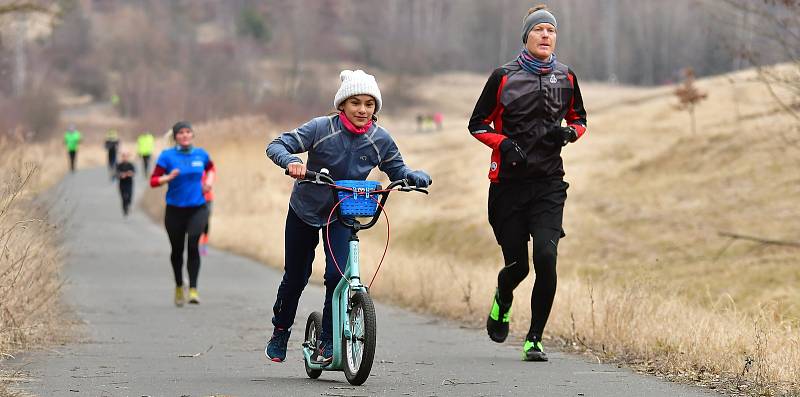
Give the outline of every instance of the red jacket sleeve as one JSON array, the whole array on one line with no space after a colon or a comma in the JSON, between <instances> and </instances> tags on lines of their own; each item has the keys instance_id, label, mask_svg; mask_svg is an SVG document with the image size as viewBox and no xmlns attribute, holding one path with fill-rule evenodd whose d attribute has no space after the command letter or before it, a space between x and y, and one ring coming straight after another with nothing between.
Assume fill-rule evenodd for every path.
<instances>
[{"instance_id":1,"label":"red jacket sleeve","mask_svg":"<svg viewBox=\"0 0 800 397\"><path fill-rule=\"evenodd\" d=\"M159 177L165 175L165 169L160 166L156 165L153 171L152 175L150 179L150 186L152 187L156 187L160 186L159 181Z\"/></svg>"},{"instance_id":2,"label":"red jacket sleeve","mask_svg":"<svg viewBox=\"0 0 800 397\"><path fill-rule=\"evenodd\" d=\"M573 94L565 119L568 126L572 126L576 131L579 139L586 131L587 127L586 112L584 108L582 97L577 78L572 70L568 70L568 77L573 87Z\"/></svg>"},{"instance_id":3,"label":"red jacket sleeve","mask_svg":"<svg viewBox=\"0 0 800 397\"><path fill-rule=\"evenodd\" d=\"M489 78L476 104L471 117L468 128L473 137L493 149L497 149L506 136L502 134L502 115L505 108L500 101L500 95L507 78L503 69L498 67Z\"/></svg>"}]
</instances>

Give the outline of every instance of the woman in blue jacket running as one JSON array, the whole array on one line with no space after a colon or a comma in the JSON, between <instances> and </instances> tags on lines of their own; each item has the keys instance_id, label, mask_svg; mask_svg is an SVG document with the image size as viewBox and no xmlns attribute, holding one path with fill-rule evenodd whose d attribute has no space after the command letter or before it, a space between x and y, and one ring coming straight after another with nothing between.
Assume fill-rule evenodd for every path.
<instances>
[{"instance_id":1,"label":"woman in blue jacket running","mask_svg":"<svg viewBox=\"0 0 800 397\"><path fill-rule=\"evenodd\" d=\"M301 180L308 169L316 171L326 168L334 180L364 180L376 166L393 180L407 179L416 186L427 187L431 182L430 176L422 170L413 171L406 166L398 148L387 130L377 124L375 115L380 111L382 104L380 91L374 77L360 70L345 70L340 73L341 85L335 96L334 107L340 112L334 115L318 117L291 131L283 133L267 146L267 156L279 167L287 169L290 176ZM328 187L295 182L290 199L285 229L285 261L283 278L278 289L272 320L275 329L264 352L271 361L280 362L285 360L287 345L300 296L310 277L314 255L321 231L324 236L328 228L333 253L325 243L326 267L324 277L326 290L320 339L322 343L317 360L324 363L332 359L332 333L331 298L340 276L333 259L334 254L338 263L346 263L349 251L348 240L350 232L335 220L326 223L334 203ZM308 165L294 154L308 152Z\"/></svg>"},{"instance_id":2,"label":"woman in blue jacket running","mask_svg":"<svg viewBox=\"0 0 800 397\"><path fill-rule=\"evenodd\" d=\"M193 146L194 131L188 122L182 121L171 127L176 146L161 152L150 180L151 187L157 187L167 183L165 224L172 249L171 260L176 285L174 301L177 307L184 304L184 290L182 273L184 244L187 240L187 268L189 276L189 295L188 300L190 304L199 304L199 297L197 289L197 282L200 266L198 242L208 220L208 211L203 193L211 189L210 182L202 182L203 172L213 168L213 164L208 154L204 149Z\"/></svg>"}]
</instances>

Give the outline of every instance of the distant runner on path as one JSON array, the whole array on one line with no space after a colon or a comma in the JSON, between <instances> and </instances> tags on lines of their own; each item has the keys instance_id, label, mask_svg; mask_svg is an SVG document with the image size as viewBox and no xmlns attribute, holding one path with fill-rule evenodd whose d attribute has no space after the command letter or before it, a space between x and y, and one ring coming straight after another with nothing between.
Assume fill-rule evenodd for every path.
<instances>
[{"instance_id":1,"label":"distant runner on path","mask_svg":"<svg viewBox=\"0 0 800 397\"><path fill-rule=\"evenodd\" d=\"M107 132L106 139L104 143L107 152L108 164L108 168L112 175L112 182L116 175L115 170L117 163L117 156L119 145L119 140L118 136L117 131L112 129Z\"/></svg>"},{"instance_id":2,"label":"distant runner on path","mask_svg":"<svg viewBox=\"0 0 800 397\"><path fill-rule=\"evenodd\" d=\"M149 132L145 132L137 137L137 154L142 158L143 166L143 175L147 176L149 172L149 165L151 156L154 149L154 136Z\"/></svg>"},{"instance_id":3,"label":"distant runner on path","mask_svg":"<svg viewBox=\"0 0 800 397\"><path fill-rule=\"evenodd\" d=\"M81 133L76 129L74 125L70 125L68 129L64 135L64 142L68 152L69 163L70 171L73 172L75 171L77 153L81 139Z\"/></svg>"},{"instance_id":4,"label":"distant runner on path","mask_svg":"<svg viewBox=\"0 0 800 397\"><path fill-rule=\"evenodd\" d=\"M130 161L130 153L126 151L121 151L121 161L116 166L116 176L119 181L119 187L122 203L123 215L126 216L129 214L129 210L133 194L133 184L135 172L135 166Z\"/></svg>"},{"instance_id":5,"label":"distant runner on path","mask_svg":"<svg viewBox=\"0 0 800 397\"><path fill-rule=\"evenodd\" d=\"M212 187L216 180L216 167L212 165L212 167L203 174L202 181L203 185L207 185L208 189L204 193L208 210L208 221L206 222L206 226L200 240L200 254L204 256L207 254L207 247L209 240L210 217L213 209L214 197L214 193Z\"/></svg>"}]
</instances>

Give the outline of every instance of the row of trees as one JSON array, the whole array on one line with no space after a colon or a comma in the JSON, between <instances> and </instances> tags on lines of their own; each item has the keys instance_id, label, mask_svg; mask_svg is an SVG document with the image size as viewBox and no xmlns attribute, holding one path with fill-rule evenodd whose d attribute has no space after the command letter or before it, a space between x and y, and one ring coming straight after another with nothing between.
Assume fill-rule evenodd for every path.
<instances>
[{"instance_id":1,"label":"row of trees","mask_svg":"<svg viewBox=\"0 0 800 397\"><path fill-rule=\"evenodd\" d=\"M178 0L166 2L158 0L15 0L12 4L42 6L55 16L50 34L20 37L20 26L31 19L30 13L0 20L0 75L14 77L0 80L0 110L6 125L19 112L8 110L22 105L22 97L39 96L25 103L43 103L54 88L63 87L101 99L118 98L118 111L147 125L163 125L180 116L196 120L254 111L269 111L276 117L327 109L330 95L321 95L320 81L331 76L317 76L314 65L325 63L365 65L388 73L409 76L453 70L484 72L515 57L521 47L521 20L533 2L526 0L465 1L461 0L276 0ZM733 0L552 0L547 3L559 19L558 58L571 66L582 79L646 85L676 82L683 67L691 64L699 77L748 66L755 59L764 63L788 58L781 46L762 46L763 35L754 33L762 22L761 14L778 15L797 2L790 0L741 1ZM753 47L762 50L755 58Z\"/></svg>"},{"instance_id":2,"label":"row of trees","mask_svg":"<svg viewBox=\"0 0 800 397\"><path fill-rule=\"evenodd\" d=\"M484 72L515 57L521 48L521 25L528 8L539 2L527 0L464 1L456 0L374 0L367 3L351 1L292 0L294 9L303 11L282 14L278 23L280 32L297 25L304 31L302 57L316 59L345 56L363 63L402 73L433 72L452 69ZM751 45L760 38L743 30L743 22L752 11L723 0L678 0L672 1L642 0L552 0L546 2L559 21L558 56L585 79L645 85L675 82L684 66L691 65L700 76L720 73L745 66L736 51ZM769 12L778 8L773 1L750 1L750 7ZM772 60L784 59L780 50L766 55ZM285 40L295 45L291 38L275 34L278 41Z\"/></svg>"}]
</instances>

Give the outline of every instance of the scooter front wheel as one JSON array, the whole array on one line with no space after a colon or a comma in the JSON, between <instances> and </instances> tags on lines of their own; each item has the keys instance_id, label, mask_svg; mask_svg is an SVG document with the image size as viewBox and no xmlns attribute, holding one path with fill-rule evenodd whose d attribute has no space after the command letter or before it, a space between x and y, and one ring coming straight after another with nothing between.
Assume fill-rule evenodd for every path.
<instances>
[{"instance_id":1,"label":"scooter front wheel","mask_svg":"<svg viewBox=\"0 0 800 397\"><path fill-rule=\"evenodd\" d=\"M362 385L369 376L373 362L376 344L376 315L374 306L370 296L366 292L360 291L352 295L350 309L348 313L351 338L342 337L342 346L345 376L351 385Z\"/></svg>"},{"instance_id":2,"label":"scooter front wheel","mask_svg":"<svg viewBox=\"0 0 800 397\"><path fill-rule=\"evenodd\" d=\"M307 321L304 338L305 342L304 345L309 346L313 349L317 347L322 328L322 317L321 313L315 311L310 314ZM318 378L321 374L323 370L310 368L306 359L304 362L305 370L309 378L314 379Z\"/></svg>"}]
</instances>

